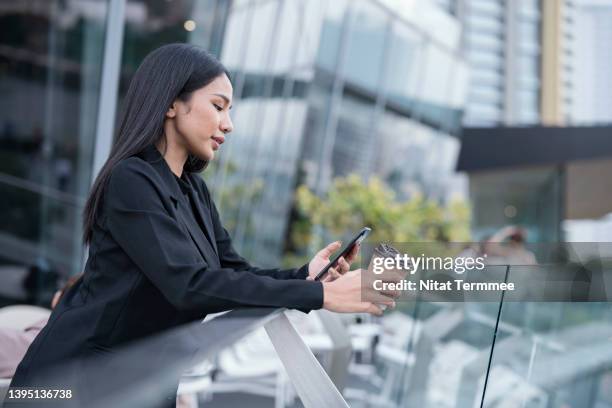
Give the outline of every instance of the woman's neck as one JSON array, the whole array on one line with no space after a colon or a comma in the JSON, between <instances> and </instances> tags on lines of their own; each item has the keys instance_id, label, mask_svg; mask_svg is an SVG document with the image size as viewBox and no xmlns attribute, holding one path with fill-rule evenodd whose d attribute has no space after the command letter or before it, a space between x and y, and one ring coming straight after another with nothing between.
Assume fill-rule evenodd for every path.
<instances>
[{"instance_id":1,"label":"woman's neck","mask_svg":"<svg viewBox=\"0 0 612 408\"><path fill-rule=\"evenodd\" d=\"M187 159L188 154L186 150L178 146L176 146L170 143L166 146L166 141L163 139L155 145L162 156L163 156L171 170L177 177L181 177L183 172L184 165Z\"/></svg>"}]
</instances>

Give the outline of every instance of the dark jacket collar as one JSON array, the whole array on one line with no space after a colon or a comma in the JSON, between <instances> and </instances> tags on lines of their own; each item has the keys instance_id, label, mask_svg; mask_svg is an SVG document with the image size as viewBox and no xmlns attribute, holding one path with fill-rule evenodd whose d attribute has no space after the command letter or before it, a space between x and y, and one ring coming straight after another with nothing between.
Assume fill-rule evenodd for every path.
<instances>
[{"instance_id":1,"label":"dark jacket collar","mask_svg":"<svg viewBox=\"0 0 612 408\"><path fill-rule=\"evenodd\" d=\"M183 176L179 177L175 175L174 174L175 179L179 186L183 194L189 194L193 192L193 189L188 178L184 171Z\"/></svg>"},{"instance_id":2,"label":"dark jacket collar","mask_svg":"<svg viewBox=\"0 0 612 408\"><path fill-rule=\"evenodd\" d=\"M180 187L175 178L175 174L174 174L161 154L154 145L150 145L137 155L150 164L151 164L160 176L168 188L171 196L174 200L176 204L182 194Z\"/></svg>"},{"instance_id":3,"label":"dark jacket collar","mask_svg":"<svg viewBox=\"0 0 612 408\"><path fill-rule=\"evenodd\" d=\"M197 190L183 180L180 179L174 174L161 154L154 145L148 145L142 152L137 155L152 165L152 166L160 176L168 188L169 194L175 206L180 205L181 199L183 195L183 191L194 196L198 196ZM196 238L194 228L200 228L196 226L184 223L196 241L196 243L205 254L209 249L213 251L214 257L218 259L217 248L212 224L210 218L211 215L210 208L203 208L200 200L194 199L196 212L206 227L204 231L208 239L207 242L202 242ZM193 184L194 180L188 173L184 176ZM184 184L183 189L180 184Z\"/></svg>"}]
</instances>

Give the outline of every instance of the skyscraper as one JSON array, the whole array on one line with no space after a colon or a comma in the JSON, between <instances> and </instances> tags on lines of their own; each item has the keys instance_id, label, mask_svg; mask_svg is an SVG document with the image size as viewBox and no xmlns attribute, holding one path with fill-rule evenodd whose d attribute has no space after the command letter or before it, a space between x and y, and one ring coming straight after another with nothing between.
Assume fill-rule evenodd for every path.
<instances>
[{"instance_id":1,"label":"skyscraper","mask_svg":"<svg viewBox=\"0 0 612 408\"><path fill-rule=\"evenodd\" d=\"M578 63L574 58L576 28L573 2L568 0L457 0L450 8L462 23L462 48L470 69L470 76L463 135L468 138L472 127L484 138L492 141L488 151L480 144L468 143L481 156L506 158L503 146L505 128L544 126L563 126L571 123L574 96L575 78L572 73ZM476 236L486 235L507 224L523 224L530 230L530 237L535 240L554 240L560 238L559 220L564 218L563 171L553 160L535 163L529 168L501 164L481 167L478 171L470 170L470 194L473 210L473 230ZM541 133L535 132L533 144ZM520 148L528 151L529 145ZM460 169L470 169L464 165Z\"/></svg>"},{"instance_id":2,"label":"skyscraper","mask_svg":"<svg viewBox=\"0 0 612 408\"><path fill-rule=\"evenodd\" d=\"M612 0L583 0L576 3L576 30L573 80L574 86L573 95L574 105L572 111L572 120L577 123L612 123L612 50L610 46L612 39Z\"/></svg>"},{"instance_id":3,"label":"skyscraper","mask_svg":"<svg viewBox=\"0 0 612 408\"><path fill-rule=\"evenodd\" d=\"M470 82L464 124L469 127L502 125L515 126L535 125L541 123L558 125L564 122L571 105L571 73L572 16L573 4L566 0L539 1L535 0L459 0L455 5L455 12L462 23L463 31L462 44L470 69Z\"/></svg>"}]
</instances>

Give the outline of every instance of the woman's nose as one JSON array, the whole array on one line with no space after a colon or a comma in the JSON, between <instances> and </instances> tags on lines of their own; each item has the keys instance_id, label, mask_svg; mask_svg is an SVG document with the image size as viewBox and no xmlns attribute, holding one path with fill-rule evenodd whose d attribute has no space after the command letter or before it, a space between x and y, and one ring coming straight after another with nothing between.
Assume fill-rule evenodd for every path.
<instances>
[{"instance_id":1,"label":"woman's nose","mask_svg":"<svg viewBox=\"0 0 612 408\"><path fill-rule=\"evenodd\" d=\"M222 122L221 125L221 131L226 134L231 132L233 129L233 124L230 118L228 116L227 119Z\"/></svg>"}]
</instances>

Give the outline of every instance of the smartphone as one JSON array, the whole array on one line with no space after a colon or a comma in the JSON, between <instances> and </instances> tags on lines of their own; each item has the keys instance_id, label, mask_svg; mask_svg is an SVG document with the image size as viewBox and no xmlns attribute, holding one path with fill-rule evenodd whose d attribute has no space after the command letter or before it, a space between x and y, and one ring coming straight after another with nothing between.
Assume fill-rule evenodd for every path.
<instances>
[{"instance_id":1,"label":"smartphone","mask_svg":"<svg viewBox=\"0 0 612 408\"><path fill-rule=\"evenodd\" d=\"M328 271L331 267L335 267L340 257L346 257L348 255L355 245L359 245L368 235L371 231L371 228L365 226L333 259L318 273L314 280L320 280L326 275Z\"/></svg>"}]
</instances>

